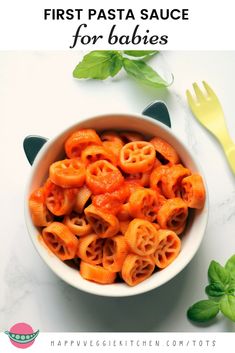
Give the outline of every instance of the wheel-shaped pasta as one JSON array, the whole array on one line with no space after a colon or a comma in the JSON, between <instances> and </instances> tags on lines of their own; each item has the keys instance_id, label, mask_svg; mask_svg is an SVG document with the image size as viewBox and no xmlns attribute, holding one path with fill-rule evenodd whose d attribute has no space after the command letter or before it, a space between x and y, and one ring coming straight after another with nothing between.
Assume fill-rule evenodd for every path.
<instances>
[{"instance_id":1,"label":"wheel-shaped pasta","mask_svg":"<svg viewBox=\"0 0 235 353\"><path fill-rule=\"evenodd\" d=\"M91 226L86 219L87 218L83 215L79 215L73 212L64 217L63 223L69 228L72 233L78 236L86 236L86 235L91 233L92 229Z\"/></svg>"},{"instance_id":2,"label":"wheel-shaped pasta","mask_svg":"<svg viewBox=\"0 0 235 353\"><path fill-rule=\"evenodd\" d=\"M125 235L126 232L128 228L130 220L126 221L119 221L119 229L121 234L124 235Z\"/></svg>"},{"instance_id":3,"label":"wheel-shaped pasta","mask_svg":"<svg viewBox=\"0 0 235 353\"><path fill-rule=\"evenodd\" d=\"M113 131L104 131L101 135L101 139L104 144L104 142L108 142L112 143L109 145L112 146L114 144L118 144L122 146L124 145L124 144L121 137L120 136L117 132Z\"/></svg>"},{"instance_id":4,"label":"wheel-shaped pasta","mask_svg":"<svg viewBox=\"0 0 235 353\"><path fill-rule=\"evenodd\" d=\"M129 207L130 213L133 218L138 218L145 219L151 222L152 222L156 221L157 217L157 213L160 208L162 204L162 199L158 196L157 192L151 189L145 188L139 188L134 191L131 195L129 199Z\"/></svg>"},{"instance_id":5,"label":"wheel-shaped pasta","mask_svg":"<svg viewBox=\"0 0 235 353\"><path fill-rule=\"evenodd\" d=\"M160 225L157 223L152 223L152 225L156 228L154 229L159 230L160 229Z\"/></svg>"},{"instance_id":6,"label":"wheel-shaped pasta","mask_svg":"<svg viewBox=\"0 0 235 353\"><path fill-rule=\"evenodd\" d=\"M100 160L91 164L87 167L86 176L86 183L89 188L95 195L100 194L107 192L112 192L116 190L116 189L120 187L124 180L124 179L120 171L113 165L109 162L105 160Z\"/></svg>"},{"instance_id":7,"label":"wheel-shaped pasta","mask_svg":"<svg viewBox=\"0 0 235 353\"><path fill-rule=\"evenodd\" d=\"M105 212L110 213L116 215L120 210L124 202L129 198L130 192L129 188L124 182L123 185L117 190L111 193L100 194L93 197L92 204L96 207L104 211Z\"/></svg>"},{"instance_id":8,"label":"wheel-shaped pasta","mask_svg":"<svg viewBox=\"0 0 235 353\"><path fill-rule=\"evenodd\" d=\"M45 197L44 188L42 187L36 190L30 195L29 202L29 208L32 219L33 222L35 226L42 227L48 226L53 220L53 217L51 213L47 208L45 202Z\"/></svg>"},{"instance_id":9,"label":"wheel-shaped pasta","mask_svg":"<svg viewBox=\"0 0 235 353\"><path fill-rule=\"evenodd\" d=\"M181 248L181 241L179 237L178 237L176 233L170 230L164 230L160 229L158 232L159 236L159 243L156 250L153 255L154 262L157 267L162 269L166 267L175 260L179 253Z\"/></svg>"},{"instance_id":10,"label":"wheel-shaped pasta","mask_svg":"<svg viewBox=\"0 0 235 353\"><path fill-rule=\"evenodd\" d=\"M181 183L183 179L191 174L190 170L184 167L180 164L176 164L178 165L173 165L169 168L165 174L162 179L162 186L161 184L163 195L167 198L171 198L180 197L181 189Z\"/></svg>"},{"instance_id":11,"label":"wheel-shaped pasta","mask_svg":"<svg viewBox=\"0 0 235 353\"><path fill-rule=\"evenodd\" d=\"M58 161L50 165L49 174L51 181L55 184L64 188L67 188L80 187L84 184L86 176L85 167L83 163L80 160L76 159L67 159L59 161Z\"/></svg>"},{"instance_id":12,"label":"wheel-shaped pasta","mask_svg":"<svg viewBox=\"0 0 235 353\"><path fill-rule=\"evenodd\" d=\"M166 166L162 165L153 169L153 170L150 175L150 187L154 190L161 194L163 193L162 188L163 180L169 169L169 166Z\"/></svg>"},{"instance_id":13,"label":"wheel-shaped pasta","mask_svg":"<svg viewBox=\"0 0 235 353\"><path fill-rule=\"evenodd\" d=\"M102 263L103 253L103 244L104 240L100 238L95 234L90 234L84 237L83 237L79 240L79 244L77 254L82 260L93 265L99 265Z\"/></svg>"},{"instance_id":14,"label":"wheel-shaped pasta","mask_svg":"<svg viewBox=\"0 0 235 353\"><path fill-rule=\"evenodd\" d=\"M119 188L111 193L111 195L118 199L120 202L125 203L127 201L128 201L130 194L130 189L128 183L124 182Z\"/></svg>"},{"instance_id":15,"label":"wheel-shaped pasta","mask_svg":"<svg viewBox=\"0 0 235 353\"><path fill-rule=\"evenodd\" d=\"M119 134L113 131L106 131L101 134L101 138L104 147L112 152L115 156L118 159L120 151L124 144Z\"/></svg>"},{"instance_id":16,"label":"wheel-shaped pasta","mask_svg":"<svg viewBox=\"0 0 235 353\"><path fill-rule=\"evenodd\" d=\"M154 270L155 266L154 262L152 258L147 256L143 257L135 254L129 254L125 259L122 269L121 274L122 279L130 286L134 286L140 283L150 277Z\"/></svg>"},{"instance_id":17,"label":"wheel-shaped pasta","mask_svg":"<svg viewBox=\"0 0 235 353\"><path fill-rule=\"evenodd\" d=\"M167 142L163 139L159 137L155 137L149 141L152 143L154 147L156 152L156 156L159 161L163 164L176 164L180 162L180 159L175 149Z\"/></svg>"},{"instance_id":18,"label":"wheel-shaped pasta","mask_svg":"<svg viewBox=\"0 0 235 353\"><path fill-rule=\"evenodd\" d=\"M199 209L203 208L205 201L205 190L202 178L201 176L197 174L193 174L193 175L187 177L182 180L181 187L181 195L188 207L193 208Z\"/></svg>"},{"instance_id":19,"label":"wheel-shaped pasta","mask_svg":"<svg viewBox=\"0 0 235 353\"><path fill-rule=\"evenodd\" d=\"M131 131L124 131L120 132L120 135L124 143L125 144L131 142L139 141L143 141L144 139L143 135L139 133Z\"/></svg>"},{"instance_id":20,"label":"wheel-shaped pasta","mask_svg":"<svg viewBox=\"0 0 235 353\"><path fill-rule=\"evenodd\" d=\"M184 231L186 227L187 222L185 221L186 222L182 223L181 227L180 227L175 231L177 235L182 235L182 234Z\"/></svg>"},{"instance_id":21,"label":"wheel-shaped pasta","mask_svg":"<svg viewBox=\"0 0 235 353\"><path fill-rule=\"evenodd\" d=\"M45 185L45 199L46 205L50 212L56 216L60 216L68 214L72 211L75 201L77 191L78 190L73 188L71 189L64 189L48 180Z\"/></svg>"},{"instance_id":22,"label":"wheel-shaped pasta","mask_svg":"<svg viewBox=\"0 0 235 353\"><path fill-rule=\"evenodd\" d=\"M78 191L76 195L75 203L73 209L78 213L82 213L84 210L86 204L90 198L92 194L91 190L85 185L82 186L82 187L78 189Z\"/></svg>"},{"instance_id":23,"label":"wheel-shaped pasta","mask_svg":"<svg viewBox=\"0 0 235 353\"><path fill-rule=\"evenodd\" d=\"M53 222L47 227L43 229L42 233L42 237L45 243L52 252L63 261L75 258L77 253L78 245L78 240L76 236L71 232L67 226L59 222Z\"/></svg>"},{"instance_id":24,"label":"wheel-shaped pasta","mask_svg":"<svg viewBox=\"0 0 235 353\"><path fill-rule=\"evenodd\" d=\"M129 203L124 203L126 204L122 204L120 209L118 213L117 214L117 218L121 221L130 221L131 219L130 211L129 207Z\"/></svg>"},{"instance_id":25,"label":"wheel-shaped pasta","mask_svg":"<svg viewBox=\"0 0 235 353\"><path fill-rule=\"evenodd\" d=\"M115 283L117 272L121 280L131 286L138 284L148 278L154 270L155 266L159 269L166 267L174 260L180 251L181 241L179 237L183 232L187 224L188 207L201 209L205 201L205 190L202 179L198 174L194 174L181 163L179 156L173 147L161 138L155 137L149 142L138 132L126 131L122 132L106 131L98 135L94 129L81 129L71 134L65 142L65 154L67 159L56 161L49 166L49 178L43 186L32 193L29 198L29 208L34 225L41 228L42 240L52 252L67 264L78 270L83 278L100 284Z\"/></svg>"},{"instance_id":26,"label":"wheel-shaped pasta","mask_svg":"<svg viewBox=\"0 0 235 353\"><path fill-rule=\"evenodd\" d=\"M136 142L131 142L124 145L120 152L119 163L121 168L124 172L132 174L133 173L145 172L150 170L153 166L155 161L155 151L153 146L151 143L144 141L134 141Z\"/></svg>"},{"instance_id":27,"label":"wheel-shaped pasta","mask_svg":"<svg viewBox=\"0 0 235 353\"><path fill-rule=\"evenodd\" d=\"M95 207L103 211L103 212L110 213L114 215L116 215L119 211L122 205L122 204L119 199L114 196L110 193L104 193L106 194L102 194L94 196L92 203Z\"/></svg>"},{"instance_id":28,"label":"wheel-shaped pasta","mask_svg":"<svg viewBox=\"0 0 235 353\"><path fill-rule=\"evenodd\" d=\"M131 195L135 190L136 190L140 188L142 188L144 187L140 185L139 181L131 180L132 181L127 180L129 181L125 181L125 184L129 186L128 187Z\"/></svg>"},{"instance_id":29,"label":"wheel-shaped pasta","mask_svg":"<svg viewBox=\"0 0 235 353\"><path fill-rule=\"evenodd\" d=\"M123 263L128 253L128 246L126 242L125 237L121 235L118 235L111 238L106 239L104 244L103 251L103 267L112 272L117 272L121 271Z\"/></svg>"},{"instance_id":30,"label":"wheel-shaped pasta","mask_svg":"<svg viewBox=\"0 0 235 353\"><path fill-rule=\"evenodd\" d=\"M126 174L125 179L128 182L135 182L139 184L139 185L144 187L148 186L150 181L150 177L151 171L146 171L148 172L141 172L133 174Z\"/></svg>"},{"instance_id":31,"label":"wheel-shaped pasta","mask_svg":"<svg viewBox=\"0 0 235 353\"><path fill-rule=\"evenodd\" d=\"M156 229L149 221L141 219L135 218L130 222L127 230L125 234L125 238L132 252L138 255L143 256L147 256L153 254L157 247L159 243L158 231Z\"/></svg>"},{"instance_id":32,"label":"wheel-shaped pasta","mask_svg":"<svg viewBox=\"0 0 235 353\"><path fill-rule=\"evenodd\" d=\"M98 146L92 145L87 147L82 151L81 156L81 160L83 164L87 166L87 165L95 162L98 160L106 160L115 165L117 164L117 159L114 154L103 146Z\"/></svg>"},{"instance_id":33,"label":"wheel-shaped pasta","mask_svg":"<svg viewBox=\"0 0 235 353\"><path fill-rule=\"evenodd\" d=\"M84 210L86 217L92 228L95 232L100 238L106 238L111 237L117 234L119 230L119 223L118 219L114 215L106 213L105 213L92 205L90 205Z\"/></svg>"},{"instance_id":34,"label":"wheel-shaped pasta","mask_svg":"<svg viewBox=\"0 0 235 353\"><path fill-rule=\"evenodd\" d=\"M95 282L101 284L110 284L114 282L116 278L116 273L108 270L100 266L92 265L83 261L81 261L80 266L80 273L83 278L87 280Z\"/></svg>"},{"instance_id":35,"label":"wheel-shaped pasta","mask_svg":"<svg viewBox=\"0 0 235 353\"><path fill-rule=\"evenodd\" d=\"M158 167L164 165L158 160L157 156L156 158L153 166L153 169L151 170L153 170Z\"/></svg>"},{"instance_id":36,"label":"wheel-shaped pasta","mask_svg":"<svg viewBox=\"0 0 235 353\"><path fill-rule=\"evenodd\" d=\"M65 144L65 149L66 155L70 158L76 158L81 156L81 153L83 149L90 145L101 145L102 143L100 139L95 130L91 129L80 129L72 134L66 141Z\"/></svg>"},{"instance_id":37,"label":"wheel-shaped pasta","mask_svg":"<svg viewBox=\"0 0 235 353\"><path fill-rule=\"evenodd\" d=\"M162 206L158 211L157 220L159 224L162 229L168 229L173 231L177 233L177 234L181 234L184 229L188 214L188 208L185 202L180 198L174 198L172 199L168 199Z\"/></svg>"}]
</instances>

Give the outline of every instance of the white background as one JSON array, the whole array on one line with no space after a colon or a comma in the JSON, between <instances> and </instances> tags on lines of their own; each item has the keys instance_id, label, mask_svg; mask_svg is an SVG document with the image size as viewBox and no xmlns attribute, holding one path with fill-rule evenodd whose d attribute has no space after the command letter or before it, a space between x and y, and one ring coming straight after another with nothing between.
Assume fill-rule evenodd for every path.
<instances>
[{"instance_id":1,"label":"white background","mask_svg":"<svg viewBox=\"0 0 235 353\"><path fill-rule=\"evenodd\" d=\"M71 44L72 38L79 24L86 22L86 18L79 21L43 21L43 12L44 8L59 8L63 9L72 8L93 8L98 9L102 8L106 9L111 8L131 8L136 14L136 23L132 20L124 21L106 21L93 19L87 22L88 26L88 33L93 34L102 34L106 37L114 23L118 24L118 29L119 35L123 35L132 34L135 24L141 24L141 32L143 36L148 28L152 34L166 34L170 37L167 45L157 47L145 46L145 49L154 49L193 50L226 49L228 50L235 49L234 32L234 18L235 2L231 0L213 0L215 1L195 0L149 0L144 2L140 2L135 0L120 0L115 2L111 2L106 0L80 0L79 2L76 0L42 0L38 1L26 0L8 0L1 2L0 21L0 32L1 36L0 45L0 49L46 49L50 50L59 49L67 50ZM171 9L176 8L189 8L190 17L190 21L175 21L171 20L163 21L139 21L138 13L141 8L154 9L167 8ZM112 46L109 47L106 40L97 43L96 49L112 49ZM129 44L128 49L144 49L143 45L137 48ZM85 47L77 46L76 49L86 50L92 46ZM122 48L115 46L116 50Z\"/></svg>"},{"instance_id":2,"label":"white background","mask_svg":"<svg viewBox=\"0 0 235 353\"><path fill-rule=\"evenodd\" d=\"M78 81L72 78L72 71L82 56L80 52L0 52L0 111L1 127L0 131L1 151L1 194L0 213L1 217L0 278L0 330L8 329L17 322L24 321L43 331L217 331L235 331L235 325L227 320L219 317L212 326L193 325L186 319L186 310L194 302L205 297L204 288L207 282L207 269L212 258L223 263L235 252L235 197L234 176L230 171L220 147L213 137L198 124L190 113L185 100L185 89L191 86L193 81L207 80L218 94L223 105L231 135L235 142L234 106L235 52L164 52L155 57L151 64L160 71L167 73L172 71L175 77L174 85L168 90L159 90L141 86L131 79L123 72L113 79L104 82L96 81ZM24 137L30 134L37 134L51 138L66 127L83 117L109 112L141 112L146 105L157 99L163 99L167 104L171 113L172 127L199 159L204 170L209 189L210 205L210 216L206 234L200 249L190 265L171 282L154 291L136 297L115 299L98 297L81 292L67 285L55 276L41 260L32 245L25 226L23 210L24 189L30 173L30 167L24 155L22 145Z\"/></svg>"}]
</instances>

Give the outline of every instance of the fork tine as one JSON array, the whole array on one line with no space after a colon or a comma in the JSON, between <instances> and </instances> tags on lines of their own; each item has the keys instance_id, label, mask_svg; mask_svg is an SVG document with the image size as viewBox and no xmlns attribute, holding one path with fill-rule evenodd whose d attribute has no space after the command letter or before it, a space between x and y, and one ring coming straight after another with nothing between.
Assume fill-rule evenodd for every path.
<instances>
[{"instance_id":1,"label":"fork tine","mask_svg":"<svg viewBox=\"0 0 235 353\"><path fill-rule=\"evenodd\" d=\"M209 97L214 98L218 99L217 98L217 97L216 95L210 86L204 81L202 81L204 87Z\"/></svg>"},{"instance_id":2,"label":"fork tine","mask_svg":"<svg viewBox=\"0 0 235 353\"><path fill-rule=\"evenodd\" d=\"M203 93L196 82L194 82L193 85L194 90L197 98L199 102L206 99L205 98L205 97Z\"/></svg>"},{"instance_id":3,"label":"fork tine","mask_svg":"<svg viewBox=\"0 0 235 353\"><path fill-rule=\"evenodd\" d=\"M190 107L192 108L193 105L195 105L195 102L189 90L187 90L186 93L187 100Z\"/></svg>"}]
</instances>

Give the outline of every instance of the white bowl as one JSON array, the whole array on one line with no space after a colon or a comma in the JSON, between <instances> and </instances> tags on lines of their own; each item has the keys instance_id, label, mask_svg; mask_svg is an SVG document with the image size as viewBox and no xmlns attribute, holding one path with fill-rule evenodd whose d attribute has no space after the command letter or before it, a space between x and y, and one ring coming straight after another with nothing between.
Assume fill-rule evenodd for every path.
<instances>
[{"instance_id":1,"label":"white bowl","mask_svg":"<svg viewBox=\"0 0 235 353\"><path fill-rule=\"evenodd\" d=\"M66 282L76 288L93 294L112 297L131 296L146 292L161 286L179 274L192 259L199 247L204 235L206 227L208 215L208 195L203 209L191 212L189 223L182 239L182 249L180 253L173 263L166 268L155 273L148 279L134 287L130 287L124 283L117 283L109 285L102 285L87 281L82 278L78 271L65 264L46 248L46 246L40 240L39 231L32 222L28 206L28 197L32 191L42 185L48 175L49 165L53 162L62 158L64 154L63 149L65 141L71 133L81 128L93 128L96 130L133 130L142 133L147 137L154 136L160 136L174 146L180 157L184 165L188 167L191 171L200 173L203 177L203 173L193 155L173 132L173 131L161 123L151 118L142 115L132 114L111 114L93 117L86 119L70 127L54 138L46 143L39 152L33 164L30 178L27 186L25 200L25 218L30 237L35 247L42 258L51 269L57 275Z\"/></svg>"}]
</instances>

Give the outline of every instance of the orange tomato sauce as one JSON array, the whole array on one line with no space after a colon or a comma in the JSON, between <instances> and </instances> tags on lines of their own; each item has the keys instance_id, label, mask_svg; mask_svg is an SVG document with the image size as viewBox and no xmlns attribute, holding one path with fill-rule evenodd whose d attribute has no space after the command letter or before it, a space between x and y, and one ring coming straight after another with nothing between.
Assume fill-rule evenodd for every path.
<instances>
[{"instance_id":1,"label":"orange tomato sauce","mask_svg":"<svg viewBox=\"0 0 235 353\"><path fill-rule=\"evenodd\" d=\"M150 277L155 270L162 270L173 262L181 251L181 241L187 222L189 208L202 209L205 201L205 189L201 175L193 173L183 165L177 152L171 144L157 135L146 141L141 134L130 131L119 132L115 131L105 131L100 134L93 129L79 129L69 136L64 145L66 159L52 163L48 169L48 180L29 195L29 208L34 225L39 229L38 241L54 255L67 264L72 263L84 279L103 285L123 281L130 286L135 286Z\"/></svg>"}]
</instances>

